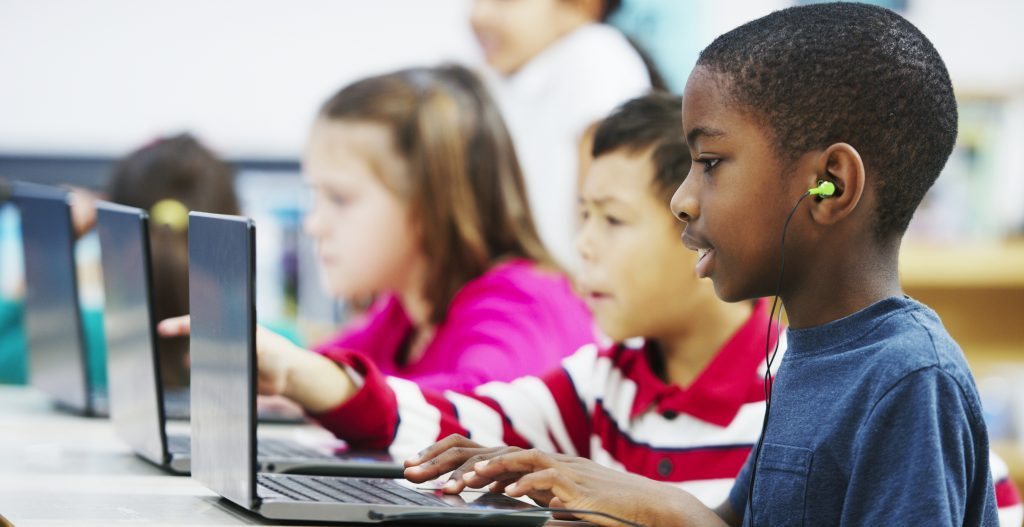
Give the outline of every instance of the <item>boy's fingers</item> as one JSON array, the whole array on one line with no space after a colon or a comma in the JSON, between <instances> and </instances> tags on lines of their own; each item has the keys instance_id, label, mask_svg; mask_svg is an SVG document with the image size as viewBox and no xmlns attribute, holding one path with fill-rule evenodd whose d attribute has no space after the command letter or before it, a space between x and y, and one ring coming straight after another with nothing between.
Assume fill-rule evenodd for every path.
<instances>
[{"instance_id":1,"label":"boy's fingers","mask_svg":"<svg viewBox=\"0 0 1024 527\"><path fill-rule=\"evenodd\" d=\"M486 448L480 447L453 447L433 458L428 460L417 466L407 468L405 475L410 481L417 482L424 481L451 472L450 479L462 481L465 475L473 470L474 465L501 453L508 451L509 447ZM486 476L481 481L485 482L471 485L478 488L496 479Z\"/></svg>"},{"instance_id":2,"label":"boy's fingers","mask_svg":"<svg viewBox=\"0 0 1024 527\"><path fill-rule=\"evenodd\" d=\"M558 484L564 484L567 480L554 468L547 468L542 470L523 475L515 482L507 485L505 490L508 495L514 497L522 496L530 493L541 492L553 492Z\"/></svg>"},{"instance_id":3,"label":"boy's fingers","mask_svg":"<svg viewBox=\"0 0 1024 527\"><path fill-rule=\"evenodd\" d=\"M474 464L487 456L492 455L495 449L478 447L453 447L415 466L408 466L405 471L405 475L410 481L421 482L438 477L451 471L451 479L461 480L464 473L471 471Z\"/></svg>"},{"instance_id":4,"label":"boy's fingers","mask_svg":"<svg viewBox=\"0 0 1024 527\"><path fill-rule=\"evenodd\" d=\"M415 483L421 483L430 480L429 472L419 466L409 466L407 465L403 472L404 477L408 480Z\"/></svg>"},{"instance_id":5,"label":"boy's fingers","mask_svg":"<svg viewBox=\"0 0 1024 527\"><path fill-rule=\"evenodd\" d=\"M190 315L184 315L178 317L168 318L158 323L157 328L157 332L160 336L167 337L176 337L189 335L190 331Z\"/></svg>"},{"instance_id":6,"label":"boy's fingers","mask_svg":"<svg viewBox=\"0 0 1024 527\"><path fill-rule=\"evenodd\" d=\"M488 491L502 493L508 485L513 483L523 476L520 472L515 474L510 474L503 477L490 483L488 487Z\"/></svg>"},{"instance_id":7,"label":"boy's fingers","mask_svg":"<svg viewBox=\"0 0 1024 527\"><path fill-rule=\"evenodd\" d=\"M421 451L415 455L407 459L404 463L406 467L413 467L433 458L446 451L452 448L459 447L474 447L479 448L482 446L458 434L453 434L446 437Z\"/></svg>"},{"instance_id":8,"label":"boy's fingers","mask_svg":"<svg viewBox=\"0 0 1024 527\"><path fill-rule=\"evenodd\" d=\"M471 470L463 474L461 479L466 486L472 488L479 489L496 483L500 483L503 478L505 484L510 483L515 480L518 475L503 475L501 479L496 480L495 478L481 477Z\"/></svg>"},{"instance_id":9,"label":"boy's fingers","mask_svg":"<svg viewBox=\"0 0 1024 527\"><path fill-rule=\"evenodd\" d=\"M474 465L473 470L483 477L488 477L494 479L498 478L501 473L528 473L552 467L557 462L549 456L535 449L506 452Z\"/></svg>"},{"instance_id":10,"label":"boy's fingers","mask_svg":"<svg viewBox=\"0 0 1024 527\"><path fill-rule=\"evenodd\" d=\"M465 482L460 479L451 478L447 481L442 488L443 492L449 494L457 494L461 492L465 487Z\"/></svg>"},{"instance_id":11,"label":"boy's fingers","mask_svg":"<svg viewBox=\"0 0 1024 527\"><path fill-rule=\"evenodd\" d=\"M475 450L478 452L467 459L461 453L455 461L462 461L461 465L452 471L451 478L466 482L466 477L468 474L474 483L471 486L478 489L497 478L481 477L473 473L473 467L480 462L495 455L496 452L502 450L493 448L485 449L481 448L479 449L466 449L469 450ZM457 448L451 451L460 450Z\"/></svg>"}]
</instances>

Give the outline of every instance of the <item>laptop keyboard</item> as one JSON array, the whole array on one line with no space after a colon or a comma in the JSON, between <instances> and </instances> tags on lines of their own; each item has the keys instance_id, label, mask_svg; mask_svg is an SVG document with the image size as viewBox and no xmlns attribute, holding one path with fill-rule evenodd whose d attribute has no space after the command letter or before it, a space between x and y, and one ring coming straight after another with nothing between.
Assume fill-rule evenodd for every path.
<instances>
[{"instance_id":1,"label":"laptop keyboard","mask_svg":"<svg viewBox=\"0 0 1024 527\"><path fill-rule=\"evenodd\" d=\"M276 439L264 439L260 438L257 442L258 457L293 459L297 458L306 459L314 459L333 460L337 458L327 453L313 449L304 447L294 442Z\"/></svg>"},{"instance_id":2,"label":"laptop keyboard","mask_svg":"<svg viewBox=\"0 0 1024 527\"><path fill-rule=\"evenodd\" d=\"M309 459L332 460L338 459L331 454L305 447L290 441L278 439L259 439L257 446L257 455L261 458L294 459ZM191 451L190 437L186 435L169 435L167 436L168 444L168 450L173 453L180 453L185 454Z\"/></svg>"},{"instance_id":3,"label":"laptop keyboard","mask_svg":"<svg viewBox=\"0 0 1024 527\"><path fill-rule=\"evenodd\" d=\"M439 498L423 494L386 479L354 478L343 478L324 476L315 476L269 475L260 473L256 476L258 484L278 494L296 501L328 502L362 504L375 504L436 507L451 507Z\"/></svg>"}]
</instances>

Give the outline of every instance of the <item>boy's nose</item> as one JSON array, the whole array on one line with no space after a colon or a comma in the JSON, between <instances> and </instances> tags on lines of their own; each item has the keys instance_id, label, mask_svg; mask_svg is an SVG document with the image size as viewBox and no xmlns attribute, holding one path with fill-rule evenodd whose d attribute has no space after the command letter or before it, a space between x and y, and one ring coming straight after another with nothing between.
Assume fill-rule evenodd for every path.
<instances>
[{"instance_id":1,"label":"boy's nose","mask_svg":"<svg viewBox=\"0 0 1024 527\"><path fill-rule=\"evenodd\" d=\"M679 186L673 196L670 202L670 208L673 215L681 221L688 222L699 216L699 211L694 185L690 183L694 178L688 175Z\"/></svg>"},{"instance_id":2,"label":"boy's nose","mask_svg":"<svg viewBox=\"0 0 1024 527\"><path fill-rule=\"evenodd\" d=\"M588 233L589 229L585 222L579 229L575 238L575 244L577 252L581 260L590 260L593 256L592 244L590 241L590 237Z\"/></svg>"}]
</instances>

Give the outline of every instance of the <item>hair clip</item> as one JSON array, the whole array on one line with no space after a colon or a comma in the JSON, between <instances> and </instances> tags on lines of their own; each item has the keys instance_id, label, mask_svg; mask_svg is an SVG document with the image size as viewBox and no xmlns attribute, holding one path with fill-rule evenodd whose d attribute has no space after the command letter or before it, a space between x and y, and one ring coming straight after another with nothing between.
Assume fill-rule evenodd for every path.
<instances>
[{"instance_id":1,"label":"hair clip","mask_svg":"<svg viewBox=\"0 0 1024 527\"><path fill-rule=\"evenodd\" d=\"M162 199L153 205L150 211L151 221L156 224L165 225L178 232L183 232L187 230L188 226L188 217L189 211L180 201L173 199Z\"/></svg>"}]
</instances>

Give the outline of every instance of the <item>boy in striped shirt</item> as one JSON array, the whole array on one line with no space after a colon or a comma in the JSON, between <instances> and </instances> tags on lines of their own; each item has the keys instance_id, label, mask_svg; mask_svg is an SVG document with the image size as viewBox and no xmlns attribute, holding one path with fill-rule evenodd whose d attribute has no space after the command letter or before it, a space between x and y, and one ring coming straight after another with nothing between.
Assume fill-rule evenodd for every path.
<instances>
[{"instance_id":1,"label":"boy in striped shirt","mask_svg":"<svg viewBox=\"0 0 1024 527\"><path fill-rule=\"evenodd\" d=\"M627 102L600 125L594 136L593 160L583 184L577 248L582 261L579 286L602 331L610 338L606 346L584 346L547 375L486 384L468 393L429 391L407 381L383 376L367 358L342 350L327 350L323 356L299 350L263 331L259 334L261 388L288 396L302 405L321 424L354 447L386 449L401 459L449 435L446 445L461 444L462 452L485 453L506 445L592 459L603 466L678 485L712 504L723 500L758 436L764 411L763 370L768 317L764 300L730 304L717 299L711 284L679 269L692 268L698 257L679 243L682 226L668 210L668 199L685 176L691 163L681 129L680 98L665 94L654 94ZM411 471L410 476L421 476L443 457ZM448 491L460 491L463 479L452 478Z\"/></svg>"}]
</instances>

